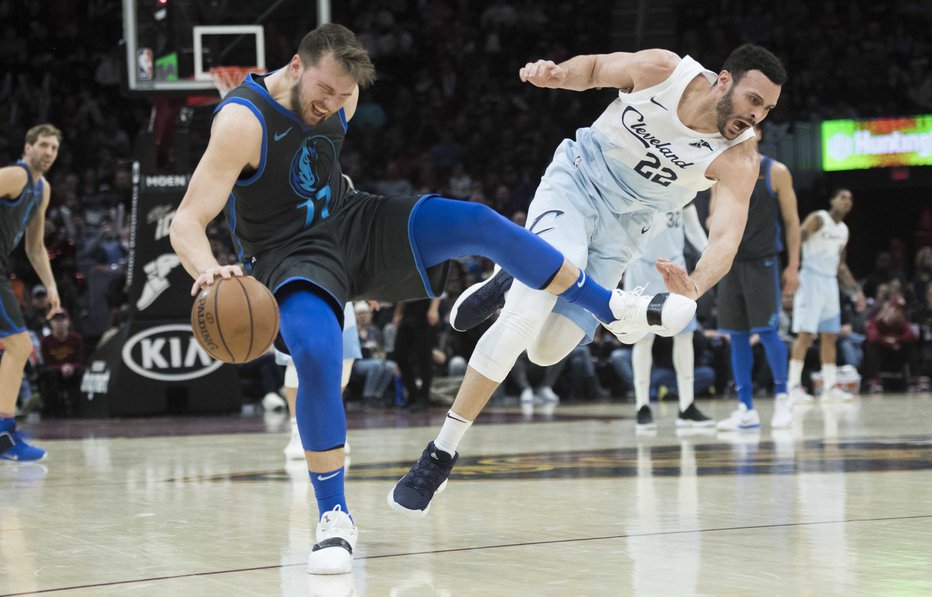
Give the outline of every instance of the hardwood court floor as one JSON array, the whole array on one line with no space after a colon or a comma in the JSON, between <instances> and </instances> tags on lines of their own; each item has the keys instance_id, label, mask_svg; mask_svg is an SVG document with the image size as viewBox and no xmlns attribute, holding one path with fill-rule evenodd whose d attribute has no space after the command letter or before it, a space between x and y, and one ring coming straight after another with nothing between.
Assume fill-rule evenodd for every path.
<instances>
[{"instance_id":1,"label":"hardwood court floor","mask_svg":"<svg viewBox=\"0 0 932 597\"><path fill-rule=\"evenodd\" d=\"M851 404L807 404L798 409L795 428L780 433L769 428L772 400L757 400L764 424L760 433L677 435L674 403L653 406L660 427L655 436L635 435L632 404L560 405L551 413L522 414L519 409L494 408L467 434L454 476L425 519L410 520L386 507L386 494L436 432L444 414L353 413L350 419L351 460L347 486L349 503L360 530L353 575L314 578L304 572L312 534L309 482L302 466L285 466L281 451L286 439L279 422L253 418L45 422L30 427L51 456L43 465L0 466L0 595L385 595L402 596L515 595L932 595L932 395L864 397ZM700 408L721 419L735 402L703 401Z\"/></svg>"}]
</instances>

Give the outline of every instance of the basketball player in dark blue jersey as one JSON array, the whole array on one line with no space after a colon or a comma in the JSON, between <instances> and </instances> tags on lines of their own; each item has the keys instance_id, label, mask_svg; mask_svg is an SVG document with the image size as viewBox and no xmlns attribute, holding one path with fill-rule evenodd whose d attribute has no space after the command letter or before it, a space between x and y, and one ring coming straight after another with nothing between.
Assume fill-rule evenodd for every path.
<instances>
[{"instance_id":1,"label":"basketball player in dark blue jersey","mask_svg":"<svg viewBox=\"0 0 932 597\"><path fill-rule=\"evenodd\" d=\"M764 349L774 382L775 403L771 426L775 428L786 428L792 424L792 402L787 391L787 371L788 349L778 334L779 315L782 309L781 293L793 296L798 286L800 230L797 202L790 171L785 165L765 155L761 155L759 176L750 200L747 223L732 268L719 283L717 300L719 329L729 333L733 375L739 400L739 407L716 425L719 430L728 432L760 429L760 419L752 401L753 392L752 381L753 358L751 336L756 333ZM781 235L786 237L788 261L786 268L780 269ZM709 212L715 209L716 196L714 190ZM755 126L758 143L763 136L760 127Z\"/></svg>"},{"instance_id":2,"label":"basketball player in dark blue jersey","mask_svg":"<svg viewBox=\"0 0 932 597\"><path fill-rule=\"evenodd\" d=\"M0 168L0 280L0 338L3 342L3 354L0 360L0 461L30 462L41 461L47 456L45 450L29 445L16 429L15 416L16 401L22 381L24 367L33 347L21 313L18 298L14 295L7 273L9 255L24 236L26 255L46 289L49 302L48 318L60 311L60 300L44 241L45 215L50 196L50 188L44 176L56 160L61 139L61 132L50 124L40 124L27 131L22 159L9 167Z\"/></svg>"},{"instance_id":3,"label":"basketball player in dark blue jersey","mask_svg":"<svg viewBox=\"0 0 932 597\"><path fill-rule=\"evenodd\" d=\"M589 310L617 334L652 325L682 329L695 312L695 302L681 295L660 296L649 309L653 296L628 301L621 291L609 292L569 262L554 247L482 205L436 197L383 197L350 189L340 172L339 157L348 123L355 111L360 90L374 81L375 71L366 52L353 33L338 24L325 24L307 34L288 65L266 76L251 75L222 101L215 113L210 140L171 226L171 240L185 268L195 279L192 295L218 278L243 275L240 266L220 266L211 251L205 232L207 224L224 208L243 268L274 291L281 311L281 338L298 372L297 421L320 514L316 544L308 560L308 572L320 574L350 573L357 530L345 504L343 471L346 425L340 391L342 306L349 299L404 300L438 296L442 292L448 259L469 255L485 255L530 288L545 289ZM693 288L684 270L670 273L677 282L669 287Z\"/></svg>"}]
</instances>

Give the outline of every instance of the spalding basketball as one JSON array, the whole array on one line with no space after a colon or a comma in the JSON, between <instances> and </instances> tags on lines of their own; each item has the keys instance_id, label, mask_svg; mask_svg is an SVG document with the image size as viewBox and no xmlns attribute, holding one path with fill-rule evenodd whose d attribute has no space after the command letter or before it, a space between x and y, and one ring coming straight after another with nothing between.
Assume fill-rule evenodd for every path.
<instances>
[{"instance_id":1,"label":"spalding basketball","mask_svg":"<svg viewBox=\"0 0 932 597\"><path fill-rule=\"evenodd\" d=\"M279 309L273 294L268 288L251 276L219 279L198 294L192 307L191 320L194 336L209 355L220 361L236 364L252 361L267 351L277 337L279 328Z\"/></svg>"}]
</instances>

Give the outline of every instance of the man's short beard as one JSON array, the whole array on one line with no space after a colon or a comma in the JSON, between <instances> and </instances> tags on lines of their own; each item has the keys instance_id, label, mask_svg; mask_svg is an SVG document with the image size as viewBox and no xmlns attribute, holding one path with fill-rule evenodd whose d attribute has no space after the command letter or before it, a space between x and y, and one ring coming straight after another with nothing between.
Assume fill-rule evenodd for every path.
<instances>
[{"instance_id":1,"label":"man's short beard","mask_svg":"<svg viewBox=\"0 0 932 597\"><path fill-rule=\"evenodd\" d=\"M734 88L733 86L718 103L716 106L716 125L721 135L728 137L725 133L725 129L732 114L734 109L732 100Z\"/></svg>"}]
</instances>

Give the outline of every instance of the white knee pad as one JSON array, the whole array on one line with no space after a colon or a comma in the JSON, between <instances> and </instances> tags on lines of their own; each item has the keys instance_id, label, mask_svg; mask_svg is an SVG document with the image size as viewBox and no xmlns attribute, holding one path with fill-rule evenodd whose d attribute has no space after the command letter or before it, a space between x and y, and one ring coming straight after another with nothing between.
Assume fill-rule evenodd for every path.
<instances>
[{"instance_id":1,"label":"white knee pad","mask_svg":"<svg viewBox=\"0 0 932 597\"><path fill-rule=\"evenodd\" d=\"M469 363L471 367L490 380L500 383L505 379L518 357L531 343L538 334L556 302L556 296L544 291L533 290L515 280L507 297L506 304L499 317L489 330L484 334L477 344Z\"/></svg>"},{"instance_id":2,"label":"white knee pad","mask_svg":"<svg viewBox=\"0 0 932 597\"><path fill-rule=\"evenodd\" d=\"M569 319L557 313L550 313L545 322L540 332L527 349L529 361L541 366L550 366L560 362L574 349L585 336L585 332Z\"/></svg>"},{"instance_id":3,"label":"white knee pad","mask_svg":"<svg viewBox=\"0 0 932 597\"><path fill-rule=\"evenodd\" d=\"M298 388L298 384L299 385L297 372L293 361L289 359L289 361L286 367L284 384L286 388Z\"/></svg>"}]
</instances>

